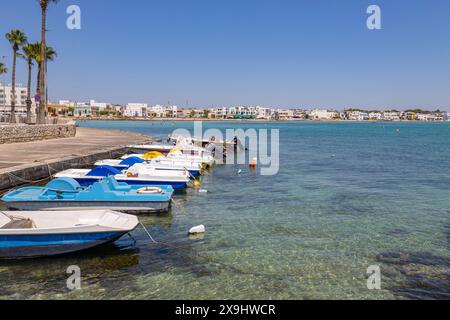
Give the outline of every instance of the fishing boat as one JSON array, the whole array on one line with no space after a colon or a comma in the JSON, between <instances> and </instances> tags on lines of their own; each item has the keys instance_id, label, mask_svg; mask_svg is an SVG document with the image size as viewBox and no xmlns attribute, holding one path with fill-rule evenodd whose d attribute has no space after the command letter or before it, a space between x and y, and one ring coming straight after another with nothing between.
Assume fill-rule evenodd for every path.
<instances>
[{"instance_id":1,"label":"fishing boat","mask_svg":"<svg viewBox=\"0 0 450 320\"><path fill-rule=\"evenodd\" d=\"M116 241L124 235L132 231L138 226L139 222L136 216L105 210L95 211L75 211L53 212L40 211L22 212L0 212L0 259L12 259L41 257L65 254L88 249Z\"/></svg>"},{"instance_id":2,"label":"fishing boat","mask_svg":"<svg viewBox=\"0 0 450 320\"><path fill-rule=\"evenodd\" d=\"M106 160L102 160L95 163L95 166L103 166L107 165L119 170L125 170L135 165L140 164L153 168L157 170L162 170L183 171L188 170L192 176L196 178L201 175L202 167L201 163L196 161L182 160L171 159L167 159L163 157L152 160L146 161L141 158L135 157L131 157L121 160L116 160L110 159Z\"/></svg>"},{"instance_id":3,"label":"fishing boat","mask_svg":"<svg viewBox=\"0 0 450 320\"><path fill-rule=\"evenodd\" d=\"M137 214L142 213L167 212L170 207L172 196L174 191L172 187L166 185L149 187L141 186L131 186L127 184L117 182L115 178L111 176L97 182L91 186L83 188L77 181L71 178L62 178L56 179L50 182L44 187L26 187L11 191L4 195L0 200L4 202L9 210L25 210L32 211L36 210L51 211L86 210L98 210L109 209L117 211Z\"/></svg>"},{"instance_id":4,"label":"fishing boat","mask_svg":"<svg viewBox=\"0 0 450 320\"><path fill-rule=\"evenodd\" d=\"M82 186L89 186L109 176L113 176L118 182L123 182L129 185L134 185L151 186L170 185L175 190L179 190L186 189L191 179L190 173L186 170L182 171L164 170L157 170L153 168L148 168L144 166L136 166L136 165L126 170L121 171L110 166L98 166L91 170L87 169L70 169L56 174L54 178L71 178L77 181Z\"/></svg>"}]
</instances>

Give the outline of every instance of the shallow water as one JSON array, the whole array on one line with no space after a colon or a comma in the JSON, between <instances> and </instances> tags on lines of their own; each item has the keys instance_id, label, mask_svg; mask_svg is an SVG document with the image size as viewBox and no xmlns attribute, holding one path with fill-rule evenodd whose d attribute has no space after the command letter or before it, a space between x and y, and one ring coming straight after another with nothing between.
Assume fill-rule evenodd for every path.
<instances>
[{"instance_id":1,"label":"shallow water","mask_svg":"<svg viewBox=\"0 0 450 320\"><path fill-rule=\"evenodd\" d=\"M170 215L142 218L157 244L153 244L140 227L132 235L136 242L126 236L112 245L83 253L54 258L0 263L0 299L78 299L82 298L99 299L450 299L450 192L450 123L204 123L204 128L275 128L280 129L281 167L278 175L271 177L253 175L246 166L217 166L204 176L202 186L208 193L204 195L192 189L175 197L175 204ZM192 122L83 122L82 126L128 130L163 137L180 127L192 129ZM66 288L66 268L70 265L80 265L82 272L82 290L70 293ZM370 265L381 265L383 290L367 290L366 271ZM189 239L187 232L191 226L205 224L207 231L203 239Z\"/></svg>"}]
</instances>

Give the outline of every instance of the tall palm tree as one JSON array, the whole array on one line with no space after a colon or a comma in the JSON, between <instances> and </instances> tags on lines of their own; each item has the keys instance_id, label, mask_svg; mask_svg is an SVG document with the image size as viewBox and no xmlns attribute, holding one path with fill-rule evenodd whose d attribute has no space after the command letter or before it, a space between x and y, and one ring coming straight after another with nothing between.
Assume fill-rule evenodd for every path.
<instances>
[{"instance_id":1,"label":"tall palm tree","mask_svg":"<svg viewBox=\"0 0 450 320\"><path fill-rule=\"evenodd\" d=\"M12 30L11 32L6 34L6 38L10 43L12 47L13 51L13 55L12 78L12 93L11 108L11 112L10 123L16 123L15 111L16 99L15 85L16 67L17 58L19 50L22 47L27 44L27 38L25 34L20 30Z\"/></svg>"},{"instance_id":2,"label":"tall palm tree","mask_svg":"<svg viewBox=\"0 0 450 320\"><path fill-rule=\"evenodd\" d=\"M48 5L51 3L57 3L59 0L39 0L41 9L42 22L41 27L41 43L40 56L44 58L40 62L40 68L41 72L39 78L39 92L40 100L39 105L38 120L38 124L45 124L46 120L45 118L46 102L47 100L45 96L46 88L45 89L46 67L45 69L46 63L46 18Z\"/></svg>"},{"instance_id":3,"label":"tall palm tree","mask_svg":"<svg viewBox=\"0 0 450 320\"><path fill-rule=\"evenodd\" d=\"M38 66L38 70L36 86L36 92L37 96L40 96L41 84L41 73L42 75L41 66L41 61L42 63L41 54L41 42L37 42L33 44L32 43L33 53L34 51L33 58L36 62ZM57 52L51 47L47 47L46 50L45 60L48 61L54 61L54 60L57 56ZM41 110L44 112L44 120L45 118L46 109L45 107L36 109L37 115L38 119L39 118ZM41 105L41 103L38 104Z\"/></svg>"},{"instance_id":4,"label":"tall palm tree","mask_svg":"<svg viewBox=\"0 0 450 320\"><path fill-rule=\"evenodd\" d=\"M27 123L31 123L31 108L32 104L31 95L31 83L32 71L33 61L36 60L36 57L39 53L40 47L37 46L37 44L28 44L22 49L23 51L23 57L26 61L28 65L28 69L27 92L27 98L26 102L27 108Z\"/></svg>"}]
</instances>

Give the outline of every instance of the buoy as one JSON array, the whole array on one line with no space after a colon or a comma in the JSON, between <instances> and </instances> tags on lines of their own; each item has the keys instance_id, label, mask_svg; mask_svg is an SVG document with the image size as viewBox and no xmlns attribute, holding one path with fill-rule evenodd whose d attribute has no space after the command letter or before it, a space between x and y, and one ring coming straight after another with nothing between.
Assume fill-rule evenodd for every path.
<instances>
[{"instance_id":1,"label":"buoy","mask_svg":"<svg viewBox=\"0 0 450 320\"><path fill-rule=\"evenodd\" d=\"M250 167L255 168L257 165L257 158L253 158L250 162Z\"/></svg>"},{"instance_id":2,"label":"buoy","mask_svg":"<svg viewBox=\"0 0 450 320\"><path fill-rule=\"evenodd\" d=\"M197 192L202 193L208 193L208 190L202 189L201 189Z\"/></svg>"},{"instance_id":3,"label":"buoy","mask_svg":"<svg viewBox=\"0 0 450 320\"><path fill-rule=\"evenodd\" d=\"M193 181L194 187L198 188L201 187L201 184L199 180L195 180Z\"/></svg>"},{"instance_id":4,"label":"buoy","mask_svg":"<svg viewBox=\"0 0 450 320\"><path fill-rule=\"evenodd\" d=\"M194 227L189 230L189 233L190 235L203 234L205 233L206 229L204 225L200 225L195 227Z\"/></svg>"},{"instance_id":5,"label":"buoy","mask_svg":"<svg viewBox=\"0 0 450 320\"><path fill-rule=\"evenodd\" d=\"M242 174L242 169L239 169L238 171L238 175Z\"/></svg>"}]
</instances>

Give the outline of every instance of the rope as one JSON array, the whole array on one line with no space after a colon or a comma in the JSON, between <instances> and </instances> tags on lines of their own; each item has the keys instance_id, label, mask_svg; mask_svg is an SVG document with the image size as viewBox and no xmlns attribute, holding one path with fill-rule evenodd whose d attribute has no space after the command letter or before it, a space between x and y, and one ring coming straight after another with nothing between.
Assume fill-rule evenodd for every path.
<instances>
[{"instance_id":1,"label":"rope","mask_svg":"<svg viewBox=\"0 0 450 320\"><path fill-rule=\"evenodd\" d=\"M140 224L149 237L152 241L152 242L156 244L157 243L153 238L147 229L141 221L139 221Z\"/></svg>"}]
</instances>

